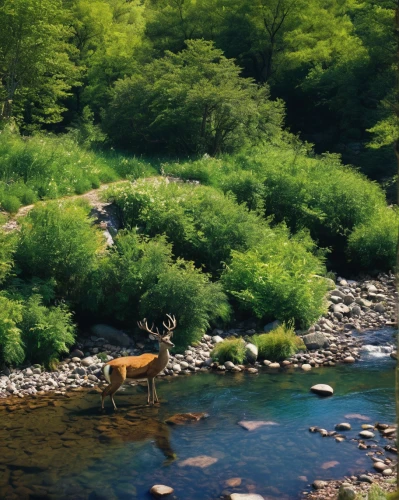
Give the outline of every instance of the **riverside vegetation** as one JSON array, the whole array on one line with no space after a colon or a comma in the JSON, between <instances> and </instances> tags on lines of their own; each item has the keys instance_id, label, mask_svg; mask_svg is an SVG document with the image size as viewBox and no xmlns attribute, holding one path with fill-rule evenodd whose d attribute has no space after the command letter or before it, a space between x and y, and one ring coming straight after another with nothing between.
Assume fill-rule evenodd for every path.
<instances>
[{"instance_id":1,"label":"riverside vegetation","mask_svg":"<svg viewBox=\"0 0 399 500\"><path fill-rule=\"evenodd\" d=\"M200 342L208 328L225 327L239 321L254 320L256 333L267 322L278 320L284 324L276 333L253 337L260 351L275 361L292 356L301 347L293 329L306 329L327 312L327 297L335 271L351 277L395 271L399 213L392 201L393 169L389 146L398 129L386 104L395 93L395 43L391 35L396 7L389 2L346 0L337 2L270 0L266 9L264 2L209 0L168 1L80 0L6 0L0 7L0 219L4 224L24 206L34 205L25 217L20 217L18 231L0 230L0 365L39 364L54 368L75 343L78 329L94 321L109 322L134 334L137 318L148 317L157 321L168 313L176 314L179 325L174 341L179 353ZM122 226L106 241L101 226L94 223L90 204L78 195L110 182L102 201L114 205ZM239 363L242 357L242 343L233 339L214 356Z\"/></svg>"}]
</instances>

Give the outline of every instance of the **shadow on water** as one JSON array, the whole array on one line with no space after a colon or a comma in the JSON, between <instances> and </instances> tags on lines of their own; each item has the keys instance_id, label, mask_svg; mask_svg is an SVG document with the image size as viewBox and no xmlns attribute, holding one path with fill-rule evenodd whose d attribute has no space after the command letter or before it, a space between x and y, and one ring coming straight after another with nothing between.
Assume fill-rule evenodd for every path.
<instances>
[{"instance_id":1,"label":"shadow on water","mask_svg":"<svg viewBox=\"0 0 399 500\"><path fill-rule=\"evenodd\" d=\"M148 489L154 484L167 484L173 487L175 498L182 500L215 500L224 492L256 492L270 499L295 499L306 486L315 479L330 479L371 470L372 462L365 452L358 450L356 439L362 423L379 421L390 422L394 421L394 362L387 357L382 360L308 372L288 371L274 373L265 371L257 376L242 374L204 374L159 381L158 390L162 405L152 407L142 404L146 397L139 387L127 387L117 394L118 411L114 412L110 406L101 412L99 393L95 391L70 393L68 397L42 396L36 399L8 400L0 406L0 499L38 498L91 500L100 499L150 499ZM342 443L307 432L309 427L315 425L331 430L335 424L344 421L351 421L352 429ZM164 421L175 413L207 412L210 418L186 425L169 426ZM308 391L315 383L327 383L334 388L334 397L321 399ZM253 431L247 431L237 424L241 421L272 421L279 425L264 425ZM232 488L225 482L232 478L240 478ZM376 435L375 445L380 446L383 439Z\"/></svg>"}]
</instances>

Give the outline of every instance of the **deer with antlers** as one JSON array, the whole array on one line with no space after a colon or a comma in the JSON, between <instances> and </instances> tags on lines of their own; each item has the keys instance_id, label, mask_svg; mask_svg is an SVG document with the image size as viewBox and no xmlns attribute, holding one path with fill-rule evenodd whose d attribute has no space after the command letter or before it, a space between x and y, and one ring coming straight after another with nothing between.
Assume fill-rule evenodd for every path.
<instances>
[{"instance_id":1,"label":"deer with antlers","mask_svg":"<svg viewBox=\"0 0 399 500\"><path fill-rule=\"evenodd\" d=\"M164 329L162 336L159 332L158 328L153 332L154 325L149 329L146 319L137 323L140 329L147 331L150 334L159 342L159 355L148 353L137 356L130 356L118 358L106 363L103 367L103 373L105 378L109 384L102 393L102 409L104 409L104 399L108 394L112 401L115 411L117 408L113 396L126 379L147 379L148 391L148 396L147 403L150 404L150 394L152 397L152 404L159 402L155 387L155 377L167 366L169 359L169 351L174 345L170 340L176 327L176 320L174 316L167 315L168 323L163 322Z\"/></svg>"}]
</instances>

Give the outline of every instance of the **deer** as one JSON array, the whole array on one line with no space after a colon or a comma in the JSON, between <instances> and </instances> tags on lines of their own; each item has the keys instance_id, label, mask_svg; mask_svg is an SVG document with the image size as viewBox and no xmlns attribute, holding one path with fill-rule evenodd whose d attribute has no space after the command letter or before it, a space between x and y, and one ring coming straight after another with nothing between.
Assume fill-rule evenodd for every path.
<instances>
[{"instance_id":1,"label":"deer","mask_svg":"<svg viewBox=\"0 0 399 500\"><path fill-rule=\"evenodd\" d=\"M152 405L159 402L155 387L155 377L167 366L169 359L169 350L175 346L171 341L172 334L177 325L175 317L167 314L168 322L163 321L164 330L162 336L159 332L158 328L154 331L154 323L149 329L145 318L141 321L137 322L139 328L146 331L156 339L159 343L159 354L146 353L139 356L128 356L115 359L106 363L103 367L103 373L106 380L109 384L102 393L102 409L104 409L104 399L109 394L115 410L117 409L114 399L114 394L122 385L126 379L147 379L147 385L148 393L147 404L150 404L150 395L152 399Z\"/></svg>"}]
</instances>

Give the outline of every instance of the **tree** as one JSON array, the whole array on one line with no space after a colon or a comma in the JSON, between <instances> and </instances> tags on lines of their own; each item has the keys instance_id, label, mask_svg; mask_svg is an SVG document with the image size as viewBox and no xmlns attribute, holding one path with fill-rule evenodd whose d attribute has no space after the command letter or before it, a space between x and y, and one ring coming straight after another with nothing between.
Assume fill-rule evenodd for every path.
<instances>
[{"instance_id":1,"label":"tree","mask_svg":"<svg viewBox=\"0 0 399 500\"><path fill-rule=\"evenodd\" d=\"M62 120L62 113L65 109L60 101L66 97L72 85L78 82L78 72L70 58L72 48L67 41L70 31L65 22L65 11L60 0L4 0L0 5L0 119L8 119L12 117L21 119L23 115L27 123L54 123Z\"/></svg>"},{"instance_id":2,"label":"tree","mask_svg":"<svg viewBox=\"0 0 399 500\"><path fill-rule=\"evenodd\" d=\"M213 43L202 40L188 40L186 49L176 54L169 52L162 58L146 65L140 73L117 82L113 91L112 101L106 113L104 123L106 130L115 143L120 146L144 150L156 147L173 153L207 153L214 155L223 151L236 151L246 144L255 143L280 131L283 115L283 106L281 102L269 100L269 92L267 86L258 86L253 80L240 77L240 68L231 60L224 57L222 51L214 47Z\"/></svg>"}]
</instances>

